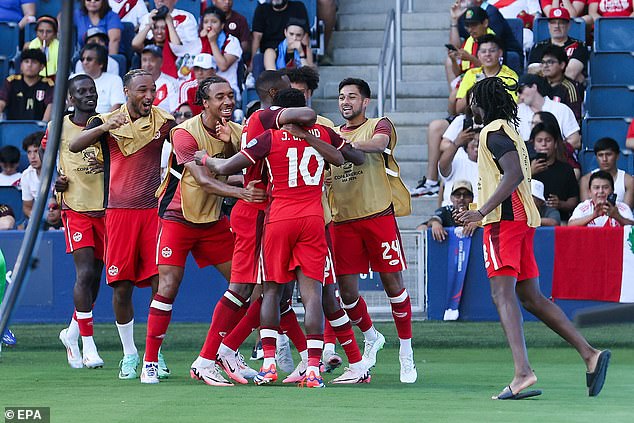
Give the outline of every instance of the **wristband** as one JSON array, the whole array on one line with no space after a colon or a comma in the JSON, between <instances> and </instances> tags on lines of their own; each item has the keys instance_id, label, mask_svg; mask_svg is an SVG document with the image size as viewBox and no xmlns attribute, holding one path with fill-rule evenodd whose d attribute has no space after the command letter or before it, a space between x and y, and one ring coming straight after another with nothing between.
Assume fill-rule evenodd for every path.
<instances>
[{"instance_id":1,"label":"wristband","mask_svg":"<svg viewBox=\"0 0 634 423\"><path fill-rule=\"evenodd\" d=\"M482 217L483 218L486 216L478 209L477 211Z\"/></svg>"},{"instance_id":2,"label":"wristband","mask_svg":"<svg viewBox=\"0 0 634 423\"><path fill-rule=\"evenodd\" d=\"M206 161L209 157L208 153L207 155L206 153L204 156L203 154L202 161L202 165L206 167Z\"/></svg>"}]
</instances>

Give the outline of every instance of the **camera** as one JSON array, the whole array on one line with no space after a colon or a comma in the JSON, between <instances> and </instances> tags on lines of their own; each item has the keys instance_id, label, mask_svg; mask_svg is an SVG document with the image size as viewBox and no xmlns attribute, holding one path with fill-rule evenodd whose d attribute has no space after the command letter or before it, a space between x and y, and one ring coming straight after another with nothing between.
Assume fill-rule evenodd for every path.
<instances>
[{"instance_id":1,"label":"camera","mask_svg":"<svg viewBox=\"0 0 634 423\"><path fill-rule=\"evenodd\" d=\"M161 20L165 19L168 14L169 14L169 10L167 6L164 5L159 8L158 9L156 14L153 18L153 20Z\"/></svg>"},{"instance_id":2,"label":"camera","mask_svg":"<svg viewBox=\"0 0 634 423\"><path fill-rule=\"evenodd\" d=\"M613 194L608 195L607 199L608 203L609 203L613 206L617 205L616 204L617 194L615 193L611 193Z\"/></svg>"}]
</instances>

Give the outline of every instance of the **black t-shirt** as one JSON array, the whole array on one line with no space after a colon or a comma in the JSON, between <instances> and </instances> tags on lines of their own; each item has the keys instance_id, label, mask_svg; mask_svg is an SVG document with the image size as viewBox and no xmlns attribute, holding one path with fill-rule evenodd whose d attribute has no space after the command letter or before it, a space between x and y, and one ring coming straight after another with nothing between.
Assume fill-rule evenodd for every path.
<instances>
[{"instance_id":1,"label":"black t-shirt","mask_svg":"<svg viewBox=\"0 0 634 423\"><path fill-rule=\"evenodd\" d=\"M3 86L0 90L0 99L7 103L5 110L7 120L42 120L47 106L53 102L53 89L54 83L50 80L46 78L41 78L38 82L31 86L24 82L22 75L18 74L9 76L5 81Z\"/></svg>"},{"instance_id":2,"label":"black t-shirt","mask_svg":"<svg viewBox=\"0 0 634 423\"><path fill-rule=\"evenodd\" d=\"M281 12L274 11L271 4L259 4L255 10L252 25L252 31L263 33L260 45L260 51L263 53L265 49L270 48L275 49L284 38L284 30L290 18L296 19L305 23L304 28L307 33L309 32L308 14L303 3L296 1L289 1L286 8Z\"/></svg>"},{"instance_id":3,"label":"black t-shirt","mask_svg":"<svg viewBox=\"0 0 634 423\"><path fill-rule=\"evenodd\" d=\"M573 169L569 164L556 160L552 165L542 172L533 175L533 179L540 181L544 184L544 196L547 200L550 194L557 195L561 201L565 201L572 197L579 197L579 191L578 183L574 173ZM568 211L560 210L562 220L569 220L570 214Z\"/></svg>"},{"instance_id":4,"label":"black t-shirt","mask_svg":"<svg viewBox=\"0 0 634 423\"><path fill-rule=\"evenodd\" d=\"M581 122L582 118L582 105L584 96L583 93L583 88L581 84L566 77L565 76L563 82L557 85L550 87L550 97L555 101L561 102L569 107L573 112L578 122Z\"/></svg>"},{"instance_id":5,"label":"black t-shirt","mask_svg":"<svg viewBox=\"0 0 634 423\"><path fill-rule=\"evenodd\" d=\"M563 46L569 59L576 59L583 63L584 67L583 73L586 74L588 57L588 50L586 45L582 41L569 37ZM531 50L529 56L529 64L537 63L541 63L542 57L547 46L552 45L551 39L547 39L535 44Z\"/></svg>"}]
</instances>

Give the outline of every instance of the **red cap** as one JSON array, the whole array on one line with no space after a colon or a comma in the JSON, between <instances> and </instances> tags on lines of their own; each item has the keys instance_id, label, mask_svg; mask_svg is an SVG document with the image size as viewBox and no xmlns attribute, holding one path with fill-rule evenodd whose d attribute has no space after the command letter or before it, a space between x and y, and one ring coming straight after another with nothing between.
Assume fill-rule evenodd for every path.
<instances>
[{"instance_id":1,"label":"red cap","mask_svg":"<svg viewBox=\"0 0 634 423\"><path fill-rule=\"evenodd\" d=\"M549 13L548 19L560 19L570 21L571 19L570 14L568 10L564 8L552 8Z\"/></svg>"}]
</instances>

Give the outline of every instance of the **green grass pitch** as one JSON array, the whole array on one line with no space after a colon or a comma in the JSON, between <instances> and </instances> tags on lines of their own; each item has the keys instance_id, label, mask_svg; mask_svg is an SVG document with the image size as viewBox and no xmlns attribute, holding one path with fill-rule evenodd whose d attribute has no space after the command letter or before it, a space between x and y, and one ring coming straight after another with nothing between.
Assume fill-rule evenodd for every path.
<instances>
[{"instance_id":1,"label":"green grass pitch","mask_svg":"<svg viewBox=\"0 0 634 423\"><path fill-rule=\"evenodd\" d=\"M65 352L57 338L61 325L13 325L19 343L14 348L3 348L0 364L0 409L9 406L51 406L51 422L111 422L134 423L178 422L266 422L270 421L331 422L600 422L605 423L634 421L634 325L620 325L582 330L596 347L613 349L613 356L604 390L599 397L589 399L585 385L584 365L576 352L540 323L527 323L525 328L531 363L539 379L535 387L544 391L542 397L521 401L492 401L490 397L500 391L512 378L512 360L498 323L416 322L414 326L415 357L419 374L419 381L412 385L401 384L398 379L398 343L392 323L377 325L389 341L380 353L369 385L329 386L322 390L309 390L280 384L258 387L253 385L215 388L190 380L188 370L200 347L208 326L201 324L172 324L164 345L164 354L172 372L170 379L153 386L141 385L139 381L121 381L117 379L117 367L121 352L114 325L95 325L95 339L106 364L103 369L71 369L67 366ZM145 325L137 325L135 334L139 348L144 345ZM335 376L326 374L325 379L329 381ZM260 362L247 361L254 367ZM249 339L243 352L252 344Z\"/></svg>"}]
</instances>

